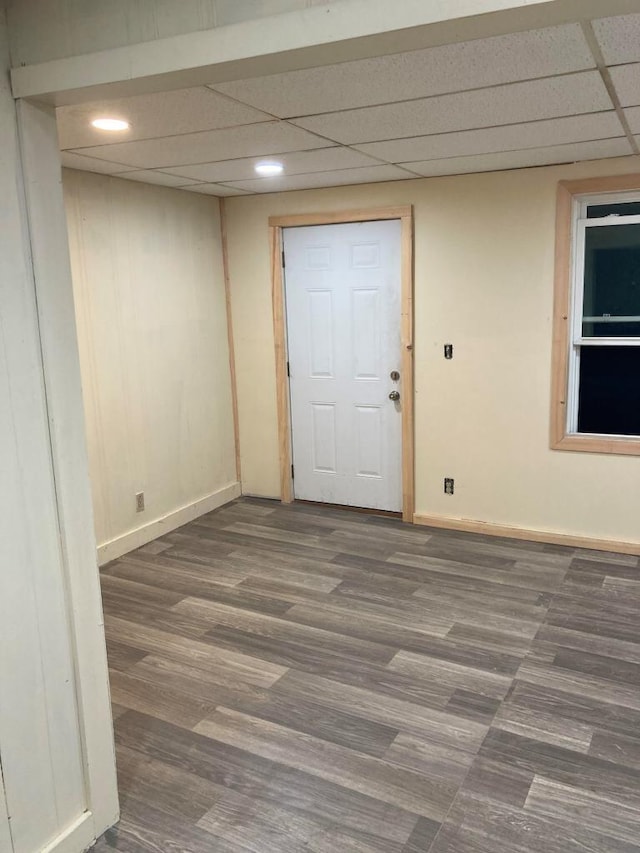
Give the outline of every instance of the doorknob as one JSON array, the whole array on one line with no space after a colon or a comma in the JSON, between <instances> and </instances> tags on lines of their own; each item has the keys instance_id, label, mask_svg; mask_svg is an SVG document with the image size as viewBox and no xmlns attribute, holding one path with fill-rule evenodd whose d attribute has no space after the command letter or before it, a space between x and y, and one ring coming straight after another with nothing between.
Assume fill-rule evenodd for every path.
<instances>
[{"instance_id":1,"label":"doorknob","mask_svg":"<svg viewBox=\"0 0 640 853\"><path fill-rule=\"evenodd\" d=\"M400 394L398 391L394 390L388 394L390 400L394 401L394 402L399 400L400 398Z\"/></svg>"}]
</instances>

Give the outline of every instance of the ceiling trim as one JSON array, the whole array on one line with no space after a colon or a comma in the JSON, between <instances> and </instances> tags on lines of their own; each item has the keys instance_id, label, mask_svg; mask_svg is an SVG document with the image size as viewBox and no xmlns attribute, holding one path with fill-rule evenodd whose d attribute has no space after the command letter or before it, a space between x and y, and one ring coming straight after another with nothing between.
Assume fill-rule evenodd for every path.
<instances>
[{"instance_id":1,"label":"ceiling trim","mask_svg":"<svg viewBox=\"0 0 640 853\"><path fill-rule=\"evenodd\" d=\"M464 41L603 16L602 0L456 0L446 3L435 0L409 0L391 5L387 0L344 0L340 2L208 30L11 69L13 97L30 98L59 106L106 98L115 98L221 82ZM637 0L607 0L607 17L637 11Z\"/></svg>"}]
</instances>

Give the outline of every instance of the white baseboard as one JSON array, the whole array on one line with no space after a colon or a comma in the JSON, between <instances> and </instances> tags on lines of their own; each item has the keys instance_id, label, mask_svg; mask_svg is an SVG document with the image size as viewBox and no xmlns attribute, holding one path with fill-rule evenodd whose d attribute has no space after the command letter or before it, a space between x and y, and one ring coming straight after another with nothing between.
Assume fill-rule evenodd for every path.
<instances>
[{"instance_id":1,"label":"white baseboard","mask_svg":"<svg viewBox=\"0 0 640 853\"><path fill-rule=\"evenodd\" d=\"M550 531L504 526L477 520L416 514L413 519L414 524L507 538L562 545L570 547L622 553L634 555L640 555L640 542L628 542L616 540L607 540Z\"/></svg>"},{"instance_id":2,"label":"white baseboard","mask_svg":"<svg viewBox=\"0 0 640 853\"><path fill-rule=\"evenodd\" d=\"M127 553L227 503L240 496L241 492L240 483L235 482L221 489L194 502L122 535L99 545L97 551L100 566Z\"/></svg>"}]
</instances>

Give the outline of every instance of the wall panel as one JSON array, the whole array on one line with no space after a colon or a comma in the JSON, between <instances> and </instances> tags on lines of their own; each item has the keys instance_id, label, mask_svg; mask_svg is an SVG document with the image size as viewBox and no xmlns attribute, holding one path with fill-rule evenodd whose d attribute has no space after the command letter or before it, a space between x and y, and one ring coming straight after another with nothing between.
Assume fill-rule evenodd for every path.
<instances>
[{"instance_id":1,"label":"wall panel","mask_svg":"<svg viewBox=\"0 0 640 853\"><path fill-rule=\"evenodd\" d=\"M163 531L154 523L222 491L236 482L233 417L218 201L210 197L65 169L64 176L91 471L98 544L104 547L149 526L151 537ZM145 492L145 511L137 514L135 494Z\"/></svg>"}]
</instances>

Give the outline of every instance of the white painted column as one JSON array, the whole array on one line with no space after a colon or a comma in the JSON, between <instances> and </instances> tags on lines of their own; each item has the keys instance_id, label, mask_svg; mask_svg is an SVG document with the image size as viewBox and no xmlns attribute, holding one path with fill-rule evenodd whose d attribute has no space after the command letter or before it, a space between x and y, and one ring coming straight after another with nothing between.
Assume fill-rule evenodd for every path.
<instances>
[{"instance_id":1,"label":"white painted column","mask_svg":"<svg viewBox=\"0 0 640 853\"><path fill-rule=\"evenodd\" d=\"M52 108L18 101L18 120L40 335L62 550L66 572L74 649L78 700L84 740L83 751L89 802L94 820L96 833L100 834L118 819L118 807L109 687L91 493L85 437L84 413L67 230L55 114Z\"/></svg>"},{"instance_id":2,"label":"white painted column","mask_svg":"<svg viewBox=\"0 0 640 853\"><path fill-rule=\"evenodd\" d=\"M105 651L83 429L80 380L64 212L54 116L49 112L28 104L20 105L20 139L16 110L7 81L8 56L4 16L0 10L0 749L6 809L0 806L0 851L20 853L78 853L117 819L118 809Z\"/></svg>"}]
</instances>

